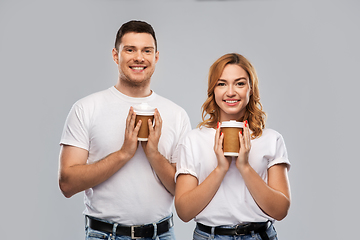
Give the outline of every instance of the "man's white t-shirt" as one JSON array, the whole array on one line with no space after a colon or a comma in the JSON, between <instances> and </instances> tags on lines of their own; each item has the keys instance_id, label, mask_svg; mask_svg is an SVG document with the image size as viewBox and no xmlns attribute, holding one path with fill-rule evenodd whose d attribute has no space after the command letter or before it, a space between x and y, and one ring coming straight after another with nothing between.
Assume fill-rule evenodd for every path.
<instances>
[{"instance_id":1,"label":"man's white t-shirt","mask_svg":"<svg viewBox=\"0 0 360 240\"><path fill-rule=\"evenodd\" d=\"M250 194L240 173L235 164L236 157L232 159L231 165L214 197L208 205L196 216L194 220L205 225L211 226L234 225L247 222L265 222L269 220L273 221L274 219L264 213L258 206ZM177 170L175 178L180 174L190 174L198 179L199 184L203 182L212 171L217 167L218 163L214 150L214 142L216 129L203 127L192 130L180 143L174 157L177 159ZM276 131L269 129L264 129L262 136L251 141L251 149L249 155L249 163L265 182L267 182L267 169L274 165L284 163L290 166L284 141L281 135Z\"/></svg>"},{"instance_id":2,"label":"man's white t-shirt","mask_svg":"<svg viewBox=\"0 0 360 240\"><path fill-rule=\"evenodd\" d=\"M114 86L106 90L92 94L76 102L73 106L67 118L63 132L60 144L70 145L85 149L89 152L88 163L93 163L120 149L123 146L126 122L130 107L144 102L158 109L162 119L162 128L158 148L160 153L173 164L173 154L179 141L191 128L188 116L183 109L169 100L162 97L153 92L150 96L143 98L133 98L120 93ZM92 188L85 190L84 202L86 207L84 214L126 225L137 225L155 222L171 214L171 208L173 201L173 197L164 187L150 165L140 143L133 158L118 171L106 181Z\"/></svg>"}]
</instances>

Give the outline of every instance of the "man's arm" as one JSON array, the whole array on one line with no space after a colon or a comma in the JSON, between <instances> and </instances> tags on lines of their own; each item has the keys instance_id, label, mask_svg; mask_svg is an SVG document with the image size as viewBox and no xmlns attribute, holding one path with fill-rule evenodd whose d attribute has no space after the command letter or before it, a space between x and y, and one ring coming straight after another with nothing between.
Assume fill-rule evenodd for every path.
<instances>
[{"instance_id":1,"label":"man's arm","mask_svg":"<svg viewBox=\"0 0 360 240\"><path fill-rule=\"evenodd\" d=\"M142 142L142 146L149 162L159 178L162 183L167 190L173 195L175 194L175 183L174 179L176 170L175 164L171 164L158 150L158 143L161 135L162 121L159 111L155 108L154 118L155 122L154 127L149 119L149 136L147 142Z\"/></svg>"},{"instance_id":2,"label":"man's arm","mask_svg":"<svg viewBox=\"0 0 360 240\"><path fill-rule=\"evenodd\" d=\"M62 145L60 153L59 176L59 185L61 190L65 197L70 197L77 193L100 184L109 178L128 162L134 155L138 145L137 136L141 123L139 122L134 129L136 115L131 107L126 122L125 138L124 143L120 150L117 151L94 163L88 164L87 165L88 151L84 149L67 145Z\"/></svg>"},{"instance_id":3,"label":"man's arm","mask_svg":"<svg viewBox=\"0 0 360 240\"><path fill-rule=\"evenodd\" d=\"M152 155L148 155L147 157L152 167L156 173L162 183L167 190L173 195L175 195L175 183L174 179L176 170L176 164L171 164L163 155L158 152Z\"/></svg>"}]
</instances>

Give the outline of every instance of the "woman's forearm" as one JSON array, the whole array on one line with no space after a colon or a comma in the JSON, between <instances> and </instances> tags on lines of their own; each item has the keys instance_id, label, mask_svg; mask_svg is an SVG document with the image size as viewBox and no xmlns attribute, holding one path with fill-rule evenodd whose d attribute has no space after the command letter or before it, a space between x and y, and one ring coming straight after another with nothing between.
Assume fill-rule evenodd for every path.
<instances>
[{"instance_id":1,"label":"woman's forearm","mask_svg":"<svg viewBox=\"0 0 360 240\"><path fill-rule=\"evenodd\" d=\"M276 165L272 167L268 170L268 184L263 180L250 165L240 168L239 170L243 178L248 189L255 201L262 210L268 215L273 218L277 220L281 220L287 215L290 204L290 190L287 175L286 165L282 164L280 165Z\"/></svg>"},{"instance_id":2,"label":"woman's forearm","mask_svg":"<svg viewBox=\"0 0 360 240\"><path fill-rule=\"evenodd\" d=\"M216 193L226 173L226 171L221 170L217 168L211 172L211 173L202 183L198 185L198 180L194 177L192 175L184 174L178 176L176 185L175 202L175 206L179 217L185 222L189 221L198 215L209 203Z\"/></svg>"}]
</instances>

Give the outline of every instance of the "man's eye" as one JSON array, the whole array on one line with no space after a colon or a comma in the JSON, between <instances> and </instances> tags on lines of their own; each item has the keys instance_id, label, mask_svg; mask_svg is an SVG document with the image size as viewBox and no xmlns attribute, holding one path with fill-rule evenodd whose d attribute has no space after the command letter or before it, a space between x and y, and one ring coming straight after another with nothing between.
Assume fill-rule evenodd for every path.
<instances>
[{"instance_id":1,"label":"man's eye","mask_svg":"<svg viewBox=\"0 0 360 240\"><path fill-rule=\"evenodd\" d=\"M126 49L126 52L133 52L133 50L131 49Z\"/></svg>"},{"instance_id":2,"label":"man's eye","mask_svg":"<svg viewBox=\"0 0 360 240\"><path fill-rule=\"evenodd\" d=\"M145 53L150 54L152 53L152 50L145 50Z\"/></svg>"}]
</instances>

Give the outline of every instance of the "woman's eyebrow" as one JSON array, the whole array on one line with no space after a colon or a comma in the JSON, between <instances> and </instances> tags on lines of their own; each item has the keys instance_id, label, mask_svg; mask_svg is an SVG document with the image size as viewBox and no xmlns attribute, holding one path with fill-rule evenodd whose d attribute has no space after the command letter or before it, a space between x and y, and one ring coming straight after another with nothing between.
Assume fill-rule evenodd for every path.
<instances>
[{"instance_id":1,"label":"woman's eyebrow","mask_svg":"<svg viewBox=\"0 0 360 240\"><path fill-rule=\"evenodd\" d=\"M247 78L245 77L241 77L234 80L235 81L247 80ZM228 82L226 81L228 80L222 79L218 79L218 81Z\"/></svg>"}]
</instances>

